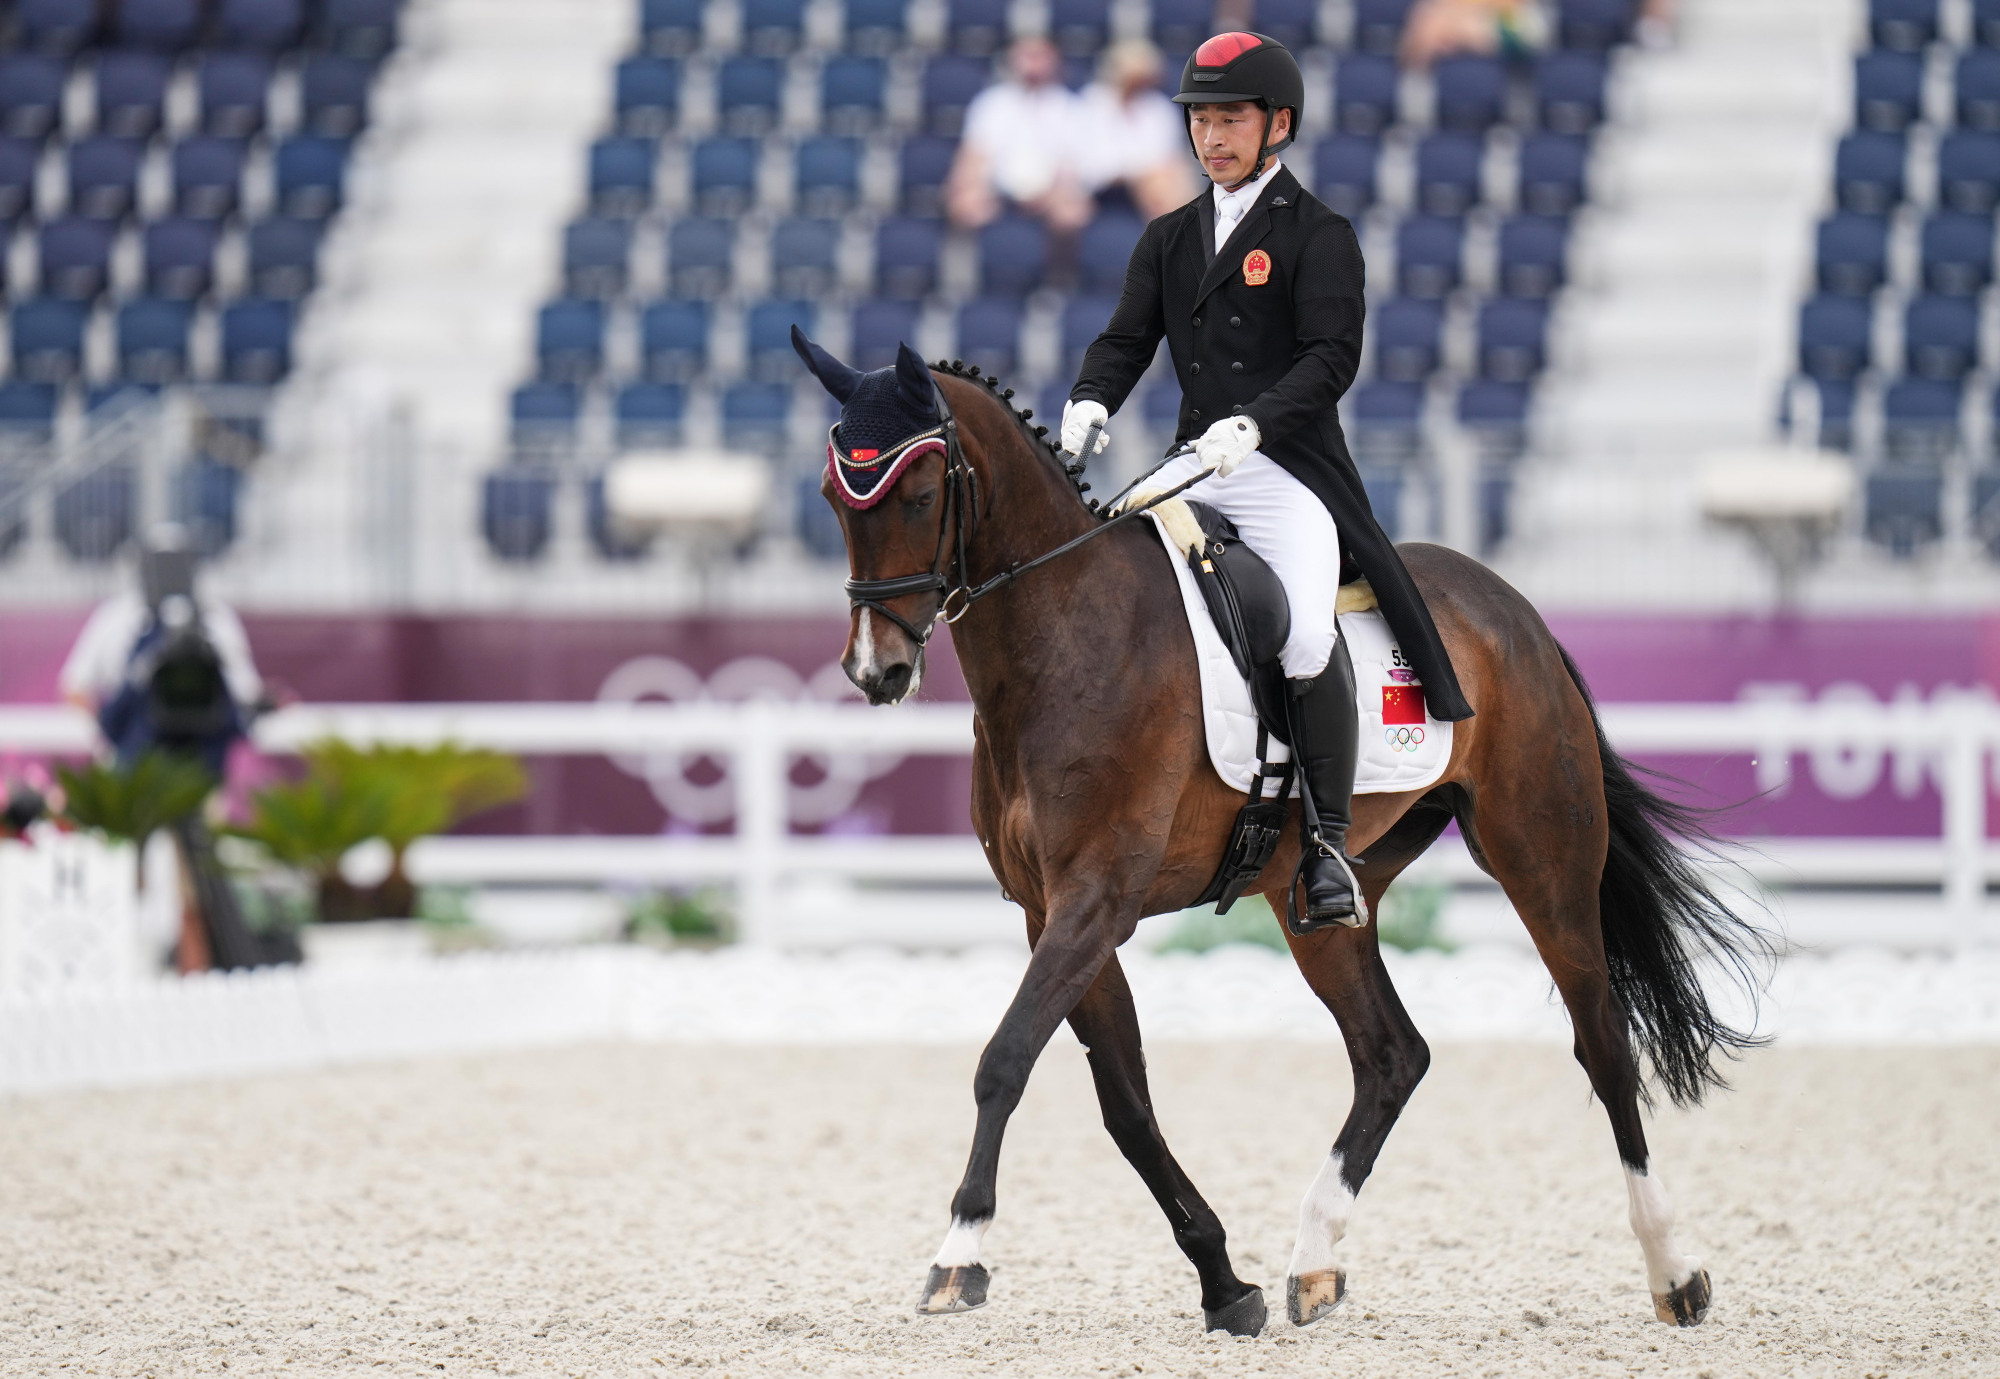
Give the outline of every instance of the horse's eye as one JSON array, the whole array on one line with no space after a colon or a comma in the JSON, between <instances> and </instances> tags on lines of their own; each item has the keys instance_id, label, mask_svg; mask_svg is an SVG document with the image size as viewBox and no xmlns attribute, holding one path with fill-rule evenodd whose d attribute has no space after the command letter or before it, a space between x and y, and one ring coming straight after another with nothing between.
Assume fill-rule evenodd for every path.
<instances>
[{"instance_id":1,"label":"horse's eye","mask_svg":"<svg viewBox=\"0 0 2000 1379\"><path fill-rule=\"evenodd\" d=\"M910 500L910 507L914 510L921 511L929 508L934 502L937 495L933 492L925 492Z\"/></svg>"}]
</instances>

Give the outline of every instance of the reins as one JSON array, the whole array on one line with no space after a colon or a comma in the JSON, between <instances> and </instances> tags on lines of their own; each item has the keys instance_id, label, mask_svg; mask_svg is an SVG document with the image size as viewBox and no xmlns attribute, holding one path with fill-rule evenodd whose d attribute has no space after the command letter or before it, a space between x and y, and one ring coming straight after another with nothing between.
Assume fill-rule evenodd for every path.
<instances>
[{"instance_id":1,"label":"reins","mask_svg":"<svg viewBox=\"0 0 2000 1379\"><path fill-rule=\"evenodd\" d=\"M975 603L1038 568L1166 502L1209 477L1211 470L1202 472L1139 505L1123 509L1090 530L1038 556L1013 565L976 586L969 583L966 556L971 518L977 515L976 475L963 453L956 418L942 389L932 380L946 446L946 507L955 549L946 564L947 532L942 522L930 571L870 580L847 579L844 588L852 609L866 609L887 618L923 648L939 623L956 623ZM887 606L885 600L942 591L943 596L932 619L922 629ZM1094 450L1103 425L1093 423L1079 453L1086 460Z\"/></svg>"}]
</instances>

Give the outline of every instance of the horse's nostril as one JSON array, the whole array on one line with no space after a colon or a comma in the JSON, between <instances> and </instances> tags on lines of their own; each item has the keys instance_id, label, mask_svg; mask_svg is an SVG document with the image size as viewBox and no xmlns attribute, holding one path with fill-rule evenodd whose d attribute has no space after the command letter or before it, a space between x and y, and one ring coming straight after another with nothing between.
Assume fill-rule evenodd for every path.
<instances>
[{"instance_id":1,"label":"horse's nostril","mask_svg":"<svg viewBox=\"0 0 2000 1379\"><path fill-rule=\"evenodd\" d=\"M885 698L893 700L901 697L909 688L912 677L912 666L908 663L897 663L883 669L880 678L880 692Z\"/></svg>"}]
</instances>

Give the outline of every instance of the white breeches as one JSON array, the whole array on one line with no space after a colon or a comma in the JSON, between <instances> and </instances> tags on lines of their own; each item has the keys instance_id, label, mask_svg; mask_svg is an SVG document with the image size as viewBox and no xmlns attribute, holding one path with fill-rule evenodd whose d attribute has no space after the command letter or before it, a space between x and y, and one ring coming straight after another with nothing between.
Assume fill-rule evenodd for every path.
<instances>
[{"instance_id":1,"label":"white breeches","mask_svg":"<svg viewBox=\"0 0 2000 1379\"><path fill-rule=\"evenodd\" d=\"M1291 629L1279 657L1287 678L1315 678L1327 667L1338 633L1336 616L1341 558L1336 523L1322 502L1301 482L1261 452L1253 452L1229 477L1205 479L1182 495L1214 506L1235 525L1243 541L1272 567L1290 598ZM1147 488L1169 488L1202 471L1201 462L1191 452L1164 465L1147 484Z\"/></svg>"}]
</instances>

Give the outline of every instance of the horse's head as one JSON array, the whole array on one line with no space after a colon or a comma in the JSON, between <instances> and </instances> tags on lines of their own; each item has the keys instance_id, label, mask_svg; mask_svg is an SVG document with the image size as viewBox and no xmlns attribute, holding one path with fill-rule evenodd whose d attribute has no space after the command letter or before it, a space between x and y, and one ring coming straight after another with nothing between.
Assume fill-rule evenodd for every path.
<instances>
[{"instance_id":1,"label":"horse's head","mask_svg":"<svg viewBox=\"0 0 2000 1379\"><path fill-rule=\"evenodd\" d=\"M867 373L853 369L807 339L795 325L792 342L810 369L842 407L831 433L822 490L839 520L850 555L852 622L841 667L872 704L898 703L921 682L925 644L955 572L952 542L963 541L967 475L953 470L948 410L922 358L902 344L895 366Z\"/></svg>"}]
</instances>

